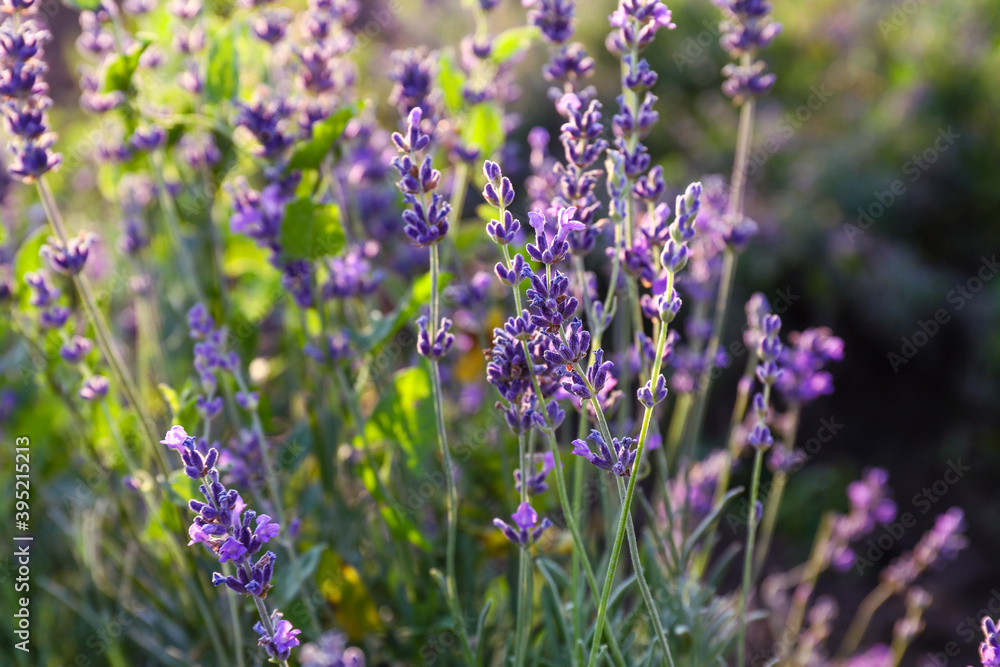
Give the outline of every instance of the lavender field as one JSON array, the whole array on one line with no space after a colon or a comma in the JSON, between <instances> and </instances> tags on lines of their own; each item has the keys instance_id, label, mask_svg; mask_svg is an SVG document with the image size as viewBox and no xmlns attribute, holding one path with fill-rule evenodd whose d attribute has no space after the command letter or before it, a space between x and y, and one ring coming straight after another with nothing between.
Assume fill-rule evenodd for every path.
<instances>
[{"instance_id":1,"label":"lavender field","mask_svg":"<svg viewBox=\"0 0 1000 667\"><path fill-rule=\"evenodd\" d=\"M0 0L0 101L5 149L0 155L0 666L559 667L1000 667L1000 529L1000 279L1000 88L1000 7L992 0L950 1L566 0Z\"/></svg>"}]
</instances>

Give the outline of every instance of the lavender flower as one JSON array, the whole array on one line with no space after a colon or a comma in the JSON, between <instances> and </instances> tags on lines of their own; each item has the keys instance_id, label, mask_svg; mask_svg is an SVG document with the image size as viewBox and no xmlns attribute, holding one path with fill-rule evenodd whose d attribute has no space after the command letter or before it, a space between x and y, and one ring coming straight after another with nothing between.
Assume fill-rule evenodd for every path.
<instances>
[{"instance_id":1,"label":"lavender flower","mask_svg":"<svg viewBox=\"0 0 1000 667\"><path fill-rule=\"evenodd\" d=\"M347 636L335 631L331 631L323 634L314 642L303 645L299 652L298 657L302 667L365 667L365 659L361 650L355 647L347 647Z\"/></svg>"},{"instance_id":2,"label":"lavender flower","mask_svg":"<svg viewBox=\"0 0 1000 667\"><path fill-rule=\"evenodd\" d=\"M25 183L30 183L59 164L62 157L50 150L57 137L50 132L46 110L52 102L48 95L48 86L44 79L47 67L43 59L44 55L43 45L51 39L51 33L40 26L35 17L37 8L35 0L20 0L6 6L6 15L0 28L0 104L6 129L11 138L8 147L14 157L8 172Z\"/></svg>"},{"instance_id":3,"label":"lavender flower","mask_svg":"<svg viewBox=\"0 0 1000 667\"><path fill-rule=\"evenodd\" d=\"M331 258L327 261L328 279L322 288L324 298L335 298L340 299L359 298L374 293L384 278L385 271L373 268L371 260L377 257L381 249L377 242L371 241L367 243L351 246L343 256Z\"/></svg>"},{"instance_id":4,"label":"lavender flower","mask_svg":"<svg viewBox=\"0 0 1000 667\"><path fill-rule=\"evenodd\" d=\"M174 425L161 442L180 454L186 476L202 481L199 489L204 500L191 499L188 506L196 515L189 529L190 545L201 543L218 558L220 565L231 561L236 570L236 575L227 575L220 572L213 573L212 581L215 586L224 584L236 593L253 597L262 618L253 628L261 636L259 643L273 659L280 661L288 659L291 648L298 645L297 633L276 609L268 618L262 601L270 589L276 555L269 550L254 562L253 557L268 542L278 535L280 527L270 516L249 510L237 491L225 487L220 481L216 466L219 456L218 448L212 447L202 453L193 437L188 436L183 427Z\"/></svg>"},{"instance_id":5,"label":"lavender flower","mask_svg":"<svg viewBox=\"0 0 1000 667\"><path fill-rule=\"evenodd\" d=\"M498 518L494 519L493 523L504 535L510 542L523 548L529 547L536 542L545 530L552 526L552 522L547 518L539 522L537 513L528 502L520 503L517 511L510 516L515 526L510 525Z\"/></svg>"},{"instance_id":6,"label":"lavender flower","mask_svg":"<svg viewBox=\"0 0 1000 667\"><path fill-rule=\"evenodd\" d=\"M447 355L453 345L455 337L450 332L453 322L447 318L442 318L439 329L432 335L428 328L428 319L425 315L416 320L419 330L418 334L417 349L422 356L434 359L440 359Z\"/></svg>"},{"instance_id":7,"label":"lavender flower","mask_svg":"<svg viewBox=\"0 0 1000 667\"><path fill-rule=\"evenodd\" d=\"M985 639L980 645L979 651L982 667L1000 667L1000 635L993 620L985 616L982 620L982 629Z\"/></svg>"},{"instance_id":8,"label":"lavender flower","mask_svg":"<svg viewBox=\"0 0 1000 667\"><path fill-rule=\"evenodd\" d=\"M272 45L284 39L287 28L291 18L291 13L288 9L279 8L266 10L259 12L253 20L252 27L255 36L265 42Z\"/></svg>"},{"instance_id":9,"label":"lavender flower","mask_svg":"<svg viewBox=\"0 0 1000 667\"><path fill-rule=\"evenodd\" d=\"M676 512L685 512L686 526L693 528L713 509L719 481L730 462L724 451L717 450L701 461L695 462L688 467L686 474L678 474L669 483L671 507Z\"/></svg>"},{"instance_id":10,"label":"lavender flower","mask_svg":"<svg viewBox=\"0 0 1000 667\"><path fill-rule=\"evenodd\" d=\"M559 331L563 325L571 320L578 306L578 300L569 294L569 280L566 275L558 271L552 272L551 278L545 274L536 274L526 267L524 272L529 278L530 286L526 292L529 307L533 309L531 316L533 324L552 333Z\"/></svg>"},{"instance_id":11,"label":"lavender flower","mask_svg":"<svg viewBox=\"0 0 1000 667\"><path fill-rule=\"evenodd\" d=\"M293 142L295 138L291 132L291 109L283 99L268 95L266 91L261 91L250 103L239 103L239 112L236 124L247 129L256 139L258 143L257 154L267 159L279 158Z\"/></svg>"},{"instance_id":12,"label":"lavender flower","mask_svg":"<svg viewBox=\"0 0 1000 667\"><path fill-rule=\"evenodd\" d=\"M67 362L73 364L77 364L84 360L93 348L92 342L88 339L81 336L75 335L60 347L60 357Z\"/></svg>"},{"instance_id":13,"label":"lavender flower","mask_svg":"<svg viewBox=\"0 0 1000 667\"><path fill-rule=\"evenodd\" d=\"M768 46L781 31L781 25L770 21L771 4L762 0L715 0L716 5L722 9L725 20L722 25L723 32L720 42L724 49L735 59L740 59L740 64L732 63L725 66L723 73L727 78L722 87L725 94L731 97L738 104L748 97L755 97L768 92L775 82L775 75L764 73L765 65L763 61L754 61L755 54Z\"/></svg>"},{"instance_id":14,"label":"lavender flower","mask_svg":"<svg viewBox=\"0 0 1000 667\"><path fill-rule=\"evenodd\" d=\"M138 152L151 152L163 146L166 141L166 132L158 126L154 125L145 125L135 129L129 141L132 148Z\"/></svg>"},{"instance_id":15,"label":"lavender flower","mask_svg":"<svg viewBox=\"0 0 1000 667\"><path fill-rule=\"evenodd\" d=\"M65 246L56 239L50 238L48 243L43 245L40 250L41 255L52 270L65 274L78 274L86 264L91 248L96 239L95 234L88 232L80 232L77 236L68 240Z\"/></svg>"},{"instance_id":16,"label":"lavender flower","mask_svg":"<svg viewBox=\"0 0 1000 667\"><path fill-rule=\"evenodd\" d=\"M25 282L28 286L31 293L29 303L33 306L43 308L52 305L57 300L61 293L60 289L52 284L47 272L43 270L39 270L26 273L24 277Z\"/></svg>"},{"instance_id":17,"label":"lavender flower","mask_svg":"<svg viewBox=\"0 0 1000 667\"><path fill-rule=\"evenodd\" d=\"M897 508L896 504L889 496L891 490L888 486L888 473L882 468L873 468L866 471L861 479L850 484L847 490L850 507L849 514L837 516L834 520L828 552L828 558L835 568L841 571L846 571L854 564L856 556L850 544L873 530L877 524L886 524L895 519Z\"/></svg>"},{"instance_id":18,"label":"lavender flower","mask_svg":"<svg viewBox=\"0 0 1000 667\"><path fill-rule=\"evenodd\" d=\"M109 389L109 383L108 379L100 375L92 375L84 381L84 383L79 392L80 397L88 401L95 401L104 397L107 393Z\"/></svg>"},{"instance_id":19,"label":"lavender flower","mask_svg":"<svg viewBox=\"0 0 1000 667\"><path fill-rule=\"evenodd\" d=\"M547 490L548 486L546 479L555 467L555 460L552 452L547 452L543 454L534 454L533 459L534 464L540 462L540 466L533 472L529 472L527 479L527 491L529 495L537 495ZM516 469L514 473L516 491L520 492L522 484L522 470Z\"/></svg>"},{"instance_id":20,"label":"lavender flower","mask_svg":"<svg viewBox=\"0 0 1000 667\"><path fill-rule=\"evenodd\" d=\"M415 109L419 109L421 113L429 118L433 117L434 103L432 96L432 84L434 73L433 60L424 49L413 49L405 51L398 51L393 53L394 68L389 78L396 83L390 98L390 102L399 106L402 115L408 115Z\"/></svg>"},{"instance_id":21,"label":"lavender flower","mask_svg":"<svg viewBox=\"0 0 1000 667\"><path fill-rule=\"evenodd\" d=\"M555 44L565 43L573 34L573 24L575 17L575 3L571 0L534 0L532 9L528 13L528 23L539 28L546 39Z\"/></svg>"},{"instance_id":22,"label":"lavender flower","mask_svg":"<svg viewBox=\"0 0 1000 667\"><path fill-rule=\"evenodd\" d=\"M301 631L293 628L290 622L282 618L282 614L274 609L270 618L273 629L273 634L260 622L255 623L253 630L261 635L258 644L264 647L269 656L278 661L288 660L292 648L299 645L298 635Z\"/></svg>"},{"instance_id":23,"label":"lavender flower","mask_svg":"<svg viewBox=\"0 0 1000 667\"><path fill-rule=\"evenodd\" d=\"M404 212L405 232L419 247L437 244L448 232L450 207L444 197L435 192L441 177L440 172L432 167L431 157L425 153L431 142L430 135L424 134L420 128L423 112L418 105L409 112L406 136L396 132L391 136L401 155L392 161L400 176L398 186L404 194L404 201L410 208ZM426 197L432 195L429 203Z\"/></svg>"},{"instance_id":24,"label":"lavender flower","mask_svg":"<svg viewBox=\"0 0 1000 667\"><path fill-rule=\"evenodd\" d=\"M955 557L960 550L965 547L967 541L963 533L965 526L963 511L959 507L954 507L938 516L932 529L924 534L912 551L905 554L893 562L881 572L881 579L896 591L903 591L926 569L940 564Z\"/></svg>"},{"instance_id":25,"label":"lavender flower","mask_svg":"<svg viewBox=\"0 0 1000 667\"><path fill-rule=\"evenodd\" d=\"M832 376L823 369L829 362L842 360L844 343L842 339L832 335L828 328L820 327L790 334L789 339L790 345L782 348L780 356L781 375L778 381L777 388L788 401L801 405L811 402L821 395L827 395L833 392Z\"/></svg>"},{"instance_id":26,"label":"lavender flower","mask_svg":"<svg viewBox=\"0 0 1000 667\"><path fill-rule=\"evenodd\" d=\"M610 448L597 429L592 429L588 439L593 441L599 450L595 452L582 440L577 439L573 441L574 449L572 453L583 457L596 467L621 477L626 477L630 476L637 452L634 448L637 442L630 437L625 437L621 439L613 438Z\"/></svg>"},{"instance_id":27,"label":"lavender flower","mask_svg":"<svg viewBox=\"0 0 1000 667\"><path fill-rule=\"evenodd\" d=\"M664 28L672 30L677 27L672 21L672 14L665 4L656 0L620 0L618 8L608 17L612 27L617 29L607 39L607 47L614 53L625 53L631 50L641 50L649 46L659 30Z\"/></svg>"}]
</instances>

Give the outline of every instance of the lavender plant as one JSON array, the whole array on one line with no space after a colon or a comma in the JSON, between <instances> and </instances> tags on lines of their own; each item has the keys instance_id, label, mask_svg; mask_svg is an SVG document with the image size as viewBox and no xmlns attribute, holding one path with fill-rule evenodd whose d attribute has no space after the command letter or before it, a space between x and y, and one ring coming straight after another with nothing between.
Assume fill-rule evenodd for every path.
<instances>
[{"instance_id":1,"label":"lavender plant","mask_svg":"<svg viewBox=\"0 0 1000 667\"><path fill-rule=\"evenodd\" d=\"M275 662L286 666L292 649L300 644L297 635L301 633L275 609L269 613L264 599L270 589L276 555L269 550L254 562L253 557L269 541L278 535L281 526L268 515L249 510L236 490L226 488L219 480L219 473L215 467L220 453L214 446L203 453L197 448L195 439L187 435L182 426L173 426L160 443L181 454L185 475L201 482L199 489L206 502L195 499L189 500L188 507L197 514L188 530L190 544L203 543L218 559L220 564L231 562L237 574L228 576L216 571L211 577L214 586L223 584L236 593L252 597L260 617L253 629L260 635L259 644Z\"/></svg>"},{"instance_id":2,"label":"lavender plant","mask_svg":"<svg viewBox=\"0 0 1000 667\"><path fill-rule=\"evenodd\" d=\"M52 39L33 0L1 0L0 93L12 180L35 186L33 194L0 180L0 213L19 206L16 255L0 236L0 294L11 329L17 377L65 413L67 442L60 485L45 500L60 529L45 544L63 546L77 577L44 579L46 590L91 623L106 620L127 601L131 622L105 650L110 664L276 664L327 667L370 664L754 666L899 666L928 619L932 573L966 547L964 513L953 506L875 569L860 544L895 523L900 510L883 468L868 468L821 517L806 562L791 568L781 512L813 453L796 444L803 416L835 389L831 365L850 357L844 340L823 326L787 332L797 321L756 291L746 303L741 352L725 346L739 260L759 229L746 213L757 106L776 81L759 56L782 31L761 0L721 0L722 94L739 109L731 178L686 173L705 156L662 156L676 137L674 96L656 96L673 77L659 56L692 28L659 0L622 0L593 7L569 0L467 0L448 20L465 26L423 38L408 3L311 0L307 3L99 2L81 4L78 18L79 104L95 134L80 148L76 124L55 113L67 158L55 154L45 48ZM847 619L825 580L878 569L877 582ZM741 353L746 358L732 405L709 395L711 381ZM985 618L981 665L1000 665L997 627ZM180 541L189 511L188 538L211 553L213 572ZM901 612L888 639L872 637L875 618ZM426 2L419 9L436 18L459 2ZM604 33L607 58L585 41ZM537 109L522 91L548 94ZM177 471L157 442L181 456Z\"/></svg>"}]
</instances>

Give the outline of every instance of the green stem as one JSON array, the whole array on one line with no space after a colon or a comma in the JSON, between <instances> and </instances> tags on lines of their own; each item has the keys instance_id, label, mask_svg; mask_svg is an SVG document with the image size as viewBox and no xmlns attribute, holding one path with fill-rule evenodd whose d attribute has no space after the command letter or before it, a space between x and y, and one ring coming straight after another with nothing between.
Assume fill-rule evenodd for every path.
<instances>
[{"instance_id":1,"label":"green stem","mask_svg":"<svg viewBox=\"0 0 1000 667\"><path fill-rule=\"evenodd\" d=\"M761 574L769 549L774 532L778 513L785 488L787 483L788 475L786 471L779 470L774 473L770 489L765 504L765 510L761 525L760 540L754 558L754 567L755 577ZM789 452L794 451L795 437L798 426L800 410L798 406L793 406L790 410L786 421L787 427L783 435L784 443Z\"/></svg>"},{"instance_id":2,"label":"green stem","mask_svg":"<svg viewBox=\"0 0 1000 667\"><path fill-rule=\"evenodd\" d=\"M536 374L529 363L529 371L535 393L538 398L540 410L545 420L544 432L555 463L554 472L560 505L564 515L574 543L574 549L580 553L585 574L592 593L596 594L598 588L595 574L589 558L586 554L585 544L580 533L574 509L569 500L563 468L563 462L559 451L554 427L549 418L546 403ZM622 666L626 664L618 642L611 629L607 627L606 632L612 655L618 665ZM522 311L520 289L516 283L512 289L518 314ZM500 245L508 270L512 264L510 254L506 245ZM527 359L533 358L526 341L522 341L522 347ZM600 630L595 635L595 642L599 642Z\"/></svg>"},{"instance_id":3,"label":"green stem","mask_svg":"<svg viewBox=\"0 0 1000 667\"><path fill-rule=\"evenodd\" d=\"M692 426L688 442L692 445L697 442L711 383L711 376L714 366L736 270L737 256L731 248L727 247L725 251L724 263L714 310L713 327L706 352L704 376L696 389ZM755 98L751 96L742 103L735 156L730 188L728 215L731 224L738 224L742 222L744 209L743 204L747 170L746 166L752 140L754 116L756 103ZM741 64L747 68L752 64L752 54L746 53L742 56Z\"/></svg>"},{"instance_id":4,"label":"green stem","mask_svg":"<svg viewBox=\"0 0 1000 667\"><path fill-rule=\"evenodd\" d=\"M740 625L738 639L738 658L737 665L744 665L745 639L750 590L753 554L756 531L756 505L764 451L764 448L756 448L751 482L750 501L747 523L747 545L745 550L744 567L742 585Z\"/></svg>"},{"instance_id":5,"label":"green stem","mask_svg":"<svg viewBox=\"0 0 1000 667\"><path fill-rule=\"evenodd\" d=\"M170 470L163 448L157 445L159 438L155 432L155 423L149 414L116 342L98 307L88 280L84 273L71 275L74 285L81 298L88 319L94 329L97 342L117 384L121 387L131 407L137 414L141 435L153 452L153 458L158 462L165 477ZM44 175L36 180L36 187L50 225L58 239L65 245L69 238L60 212ZM223 655L221 639L215 626L214 618L207 608L207 604L199 589L188 582L186 587L204 619L206 628L218 654ZM192 564L179 547L174 534L164 526L165 542L175 562ZM154 521L163 526L158 510L159 505L147 491L144 496Z\"/></svg>"},{"instance_id":6,"label":"green stem","mask_svg":"<svg viewBox=\"0 0 1000 667\"><path fill-rule=\"evenodd\" d=\"M443 397L438 359L431 358L431 374L438 440L443 460L447 495L447 531L446 576L445 587L449 605L460 641L463 654L468 665L474 664L474 657L462 614L456 586L455 559L458 513L458 498L454 480L454 470L444 418ZM430 324L428 328L428 334L433 342L439 322L439 296L438 292L440 265L437 244L430 246L430 267L431 279Z\"/></svg>"},{"instance_id":7,"label":"green stem","mask_svg":"<svg viewBox=\"0 0 1000 667\"><path fill-rule=\"evenodd\" d=\"M286 516L275 469L272 465L268 449L267 438L264 431L258 408L254 406L250 413L253 433L256 435L269 496L274 507L278 524L287 525ZM301 569L297 553L290 540L284 538L280 540L289 557L289 563L295 576L295 581L302 582L300 575ZM319 636L321 628L313 605L309 602L308 597L303 592L303 603L309 615L313 631ZM245 394L249 394L249 388L238 368L234 368L232 374L240 389Z\"/></svg>"},{"instance_id":8,"label":"green stem","mask_svg":"<svg viewBox=\"0 0 1000 667\"><path fill-rule=\"evenodd\" d=\"M842 657L852 655L857 648L870 624L871 620L878 608L890 598L894 591L892 586L883 581L866 596L858 608L838 651L838 656Z\"/></svg>"},{"instance_id":9,"label":"green stem","mask_svg":"<svg viewBox=\"0 0 1000 667\"><path fill-rule=\"evenodd\" d=\"M118 346L103 316L98 307L88 279L84 273L71 275L74 285L80 295L87 317L94 329L98 345L116 381L121 388L133 410L137 413L139 425L143 436L161 467L163 474L168 474L170 469L162 447L157 446L159 438L155 431L155 423L149 414ZM68 234L53 195L44 177L40 177L36 183L41 202L52 229L59 240L65 245L68 241Z\"/></svg>"},{"instance_id":10,"label":"green stem","mask_svg":"<svg viewBox=\"0 0 1000 667\"><path fill-rule=\"evenodd\" d=\"M653 408L648 406L645 410L636 453L636 458L622 505L621 515L613 546L599 605L594 638L587 667L594 667L598 655L599 641L605 623L608 603L613 586L618 561L622 545L630 520L631 505L638 477L637 473L641 466L648 437ZM652 378L659 377L668 326L663 325L660 329L653 365ZM664 647L669 663L674 664L668 645ZM666 293L670 295L672 288L672 280L669 280Z\"/></svg>"},{"instance_id":11,"label":"green stem","mask_svg":"<svg viewBox=\"0 0 1000 667\"><path fill-rule=\"evenodd\" d=\"M527 616L531 613L526 609L527 584L527 573L529 556L525 547L521 546L519 551L518 592L518 602L516 616L514 655L514 666L523 665L525 647L523 637L525 633L526 623L530 623ZM527 502L527 479L526 446L524 432L518 432L519 457L521 477L520 503Z\"/></svg>"},{"instance_id":12,"label":"green stem","mask_svg":"<svg viewBox=\"0 0 1000 667\"><path fill-rule=\"evenodd\" d=\"M159 198L159 202L173 243L184 279L188 281L198 301L207 303L206 297L198 279L194 264L186 246L180 229L179 218L174 201L168 189L163 172L163 158L157 150L149 155L150 168L153 174Z\"/></svg>"},{"instance_id":13,"label":"green stem","mask_svg":"<svg viewBox=\"0 0 1000 667\"><path fill-rule=\"evenodd\" d=\"M236 658L238 667L245 667L245 659L243 649L243 630L238 605L239 596L235 591L229 590L229 603L231 622L234 638ZM223 574L228 576L230 572L229 562L223 565Z\"/></svg>"},{"instance_id":14,"label":"green stem","mask_svg":"<svg viewBox=\"0 0 1000 667\"><path fill-rule=\"evenodd\" d=\"M779 648L776 664L782 665L785 657L791 655L797 643L809 598L819 575L826 565L828 547L834 522L834 516L831 511L823 516L813 546L810 557L806 564L801 580L791 597L792 605L786 620L784 641L778 643Z\"/></svg>"}]
</instances>

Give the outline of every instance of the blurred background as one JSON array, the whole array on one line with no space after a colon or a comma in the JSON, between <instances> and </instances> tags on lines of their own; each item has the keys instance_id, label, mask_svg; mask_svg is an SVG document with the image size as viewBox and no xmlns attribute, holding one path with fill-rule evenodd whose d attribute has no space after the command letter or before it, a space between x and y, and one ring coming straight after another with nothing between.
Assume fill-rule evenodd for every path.
<instances>
[{"instance_id":1,"label":"blurred background","mask_svg":"<svg viewBox=\"0 0 1000 667\"><path fill-rule=\"evenodd\" d=\"M760 102L751 158L747 212L762 229L741 261L725 342L738 339L743 302L755 290L786 304L784 330L826 325L845 340L845 361L833 367L836 393L813 404L803 414L800 443L833 422L837 432L789 483L771 567L789 567L804 560L823 509L847 507L843 488L869 465L887 468L901 512L913 512L918 522L886 552L882 565L913 546L937 514L956 504L966 511L970 544L946 570L923 579L935 600L926 617L927 628L903 662L914 666L974 664L979 637L963 630L983 613L1000 611L1000 583L995 558L1000 548L1000 233L1000 4L994 0L874 0L846 2L776 0L773 14L785 29L764 56L778 80L773 92ZM647 143L674 191L705 174L730 174L738 112L719 89L726 57L718 45L718 11L709 0L669 2L678 29L660 36L646 55L660 76L655 89L661 121ZM389 47L453 44L471 27L445 0L392 0L393 18L361 51L362 66L375 76L389 67ZM58 128L75 127L78 95L73 42L78 32L75 12L63 8L49 19L56 38L49 57ZM559 126L539 71L546 54L537 46L518 67L522 96L513 108L522 118L511 139L523 179L527 174L527 132L534 125ZM617 65L603 46L611 0L580 0L577 37L597 60L597 93L609 108L619 86ZM739 370L731 369L713 390L706 437L721 445ZM851 610L875 584L878 569L829 578L843 609ZM903 606L897 600L880 612L867 637L887 637ZM496 17L503 27L524 23L521 4L507 0ZM363 0L360 21L370 25L389 0ZM942 482L949 468L963 471L957 482ZM39 405L30 419L45 415Z\"/></svg>"}]
</instances>

